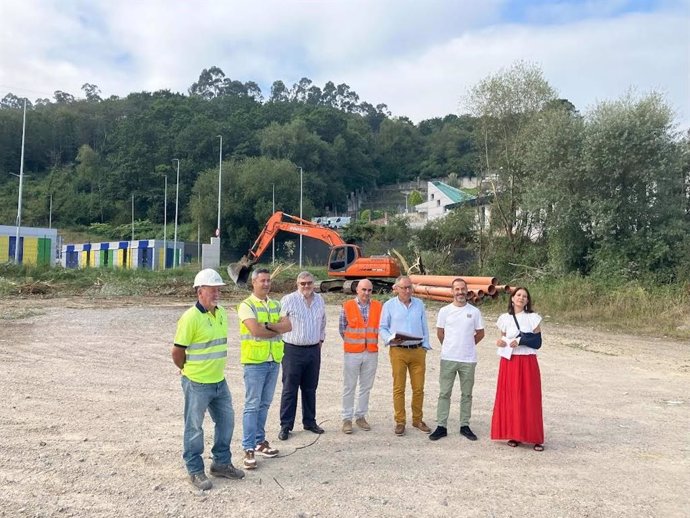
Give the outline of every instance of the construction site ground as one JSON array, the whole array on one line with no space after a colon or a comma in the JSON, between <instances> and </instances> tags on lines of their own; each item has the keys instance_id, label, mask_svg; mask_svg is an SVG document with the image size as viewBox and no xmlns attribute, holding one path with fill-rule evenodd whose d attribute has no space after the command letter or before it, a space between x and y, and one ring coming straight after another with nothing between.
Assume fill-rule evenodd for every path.
<instances>
[{"instance_id":1,"label":"construction site ground","mask_svg":"<svg viewBox=\"0 0 690 518\"><path fill-rule=\"evenodd\" d=\"M320 436L302 430L299 420L289 441L277 441L280 381L267 424L268 440L282 451L275 459L258 458L259 466L241 481L215 479L212 491L201 492L189 485L181 456L183 403L179 373L169 358L176 320L192 300L155 298L67 299L8 298L0 300L0 393L0 516L171 516L306 517L377 516L584 517L640 516L669 517L690 515L690 356L687 342L617 334L552 321L547 314L543 326L545 344L540 353L546 440L544 453L489 440L497 370L495 313L485 315L487 336L480 345L471 426L480 439L472 443L458 434L459 387L455 385L448 437L435 442L408 424L406 436L396 437L393 432L390 362L386 350L381 353L370 408L371 432L341 433L342 346L337 330L340 299L328 298L328 327L317 399L318 420L327 432ZM230 347L227 375L236 414L232 448L234 464L241 464L243 389L234 305L230 300ZM435 427L440 347L433 331L438 305L428 306L433 350L428 353L424 421ZM213 426L207 419L205 455L208 467Z\"/></svg>"}]
</instances>

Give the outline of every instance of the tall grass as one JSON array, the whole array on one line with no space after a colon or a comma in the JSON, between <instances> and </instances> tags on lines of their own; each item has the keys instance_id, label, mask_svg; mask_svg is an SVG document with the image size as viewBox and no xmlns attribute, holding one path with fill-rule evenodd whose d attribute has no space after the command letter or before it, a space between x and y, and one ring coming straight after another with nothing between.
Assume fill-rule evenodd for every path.
<instances>
[{"instance_id":1,"label":"tall grass","mask_svg":"<svg viewBox=\"0 0 690 518\"><path fill-rule=\"evenodd\" d=\"M690 338L690 286L645 284L641 281L619 284L588 278L570 276L562 278L533 280L526 284L533 298L536 310L553 321L651 336L667 336L682 339ZM32 295L51 296L85 295L95 297L128 296L163 296L194 297L193 279L198 270L197 264L163 271L99 268L73 269L21 266L0 263L0 296ZM280 271L275 280L275 292L285 292L295 289L294 281L300 270L298 266L294 265ZM490 314L505 312L507 304L507 295L486 303L481 310ZM318 279L328 279L326 267L305 266ZM246 296L246 290L237 289L228 281L229 286L226 294L229 298ZM326 298L329 302L340 303L343 297L329 294ZM378 300L386 300L390 296L380 295ZM223 265L221 275L227 278Z\"/></svg>"},{"instance_id":2,"label":"tall grass","mask_svg":"<svg viewBox=\"0 0 690 518\"><path fill-rule=\"evenodd\" d=\"M166 294L173 294L179 291L183 294L192 286L192 280L197 271L197 267L186 267L162 271L139 270L115 268L100 268L68 269L57 267L0 264L0 296L27 295L60 296L82 295L93 296L140 296Z\"/></svg>"},{"instance_id":3,"label":"tall grass","mask_svg":"<svg viewBox=\"0 0 690 518\"><path fill-rule=\"evenodd\" d=\"M650 335L690 338L690 286L678 284L672 285L645 284L639 281L615 284L589 278L571 276L563 278L537 281L528 287L533 298L537 309L543 315L548 315L560 322L594 326L607 329Z\"/></svg>"}]
</instances>

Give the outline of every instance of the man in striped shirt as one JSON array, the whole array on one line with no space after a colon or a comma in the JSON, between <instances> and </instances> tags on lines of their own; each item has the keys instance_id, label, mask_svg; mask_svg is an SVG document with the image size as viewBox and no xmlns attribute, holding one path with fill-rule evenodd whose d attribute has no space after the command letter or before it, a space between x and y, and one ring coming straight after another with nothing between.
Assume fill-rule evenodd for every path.
<instances>
[{"instance_id":1,"label":"man in striped shirt","mask_svg":"<svg viewBox=\"0 0 690 518\"><path fill-rule=\"evenodd\" d=\"M280 431L278 436L280 440L287 440L294 425L297 405L298 389L301 393L303 429L319 434L325 431L316 423L316 393L319 377L321 358L321 347L325 338L326 318L325 305L321 296L314 292L314 278L311 273L304 271L297 276L297 290L281 299L281 315L290 319L292 330L283 334L285 353L282 363L282 381L283 385L280 409Z\"/></svg>"}]
</instances>

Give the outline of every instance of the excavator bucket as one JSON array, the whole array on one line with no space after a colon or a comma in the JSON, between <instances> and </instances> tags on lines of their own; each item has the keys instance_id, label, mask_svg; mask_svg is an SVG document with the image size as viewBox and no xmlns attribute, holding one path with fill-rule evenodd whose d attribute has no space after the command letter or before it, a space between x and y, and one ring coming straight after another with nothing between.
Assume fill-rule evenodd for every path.
<instances>
[{"instance_id":1,"label":"excavator bucket","mask_svg":"<svg viewBox=\"0 0 690 518\"><path fill-rule=\"evenodd\" d=\"M241 260L236 263L232 263L228 265L227 270L229 276L235 284L242 287L246 286L255 263L251 261L245 255Z\"/></svg>"}]
</instances>

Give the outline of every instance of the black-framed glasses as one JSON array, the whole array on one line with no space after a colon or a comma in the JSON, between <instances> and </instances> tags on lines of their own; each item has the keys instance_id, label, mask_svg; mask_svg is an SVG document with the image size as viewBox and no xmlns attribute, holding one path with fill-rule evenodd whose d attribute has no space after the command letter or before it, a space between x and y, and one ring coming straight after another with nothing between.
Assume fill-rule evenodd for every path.
<instances>
[{"instance_id":1,"label":"black-framed glasses","mask_svg":"<svg viewBox=\"0 0 690 518\"><path fill-rule=\"evenodd\" d=\"M301 281L300 280L299 285L305 287L303 286L308 286L313 285L313 281Z\"/></svg>"}]
</instances>

